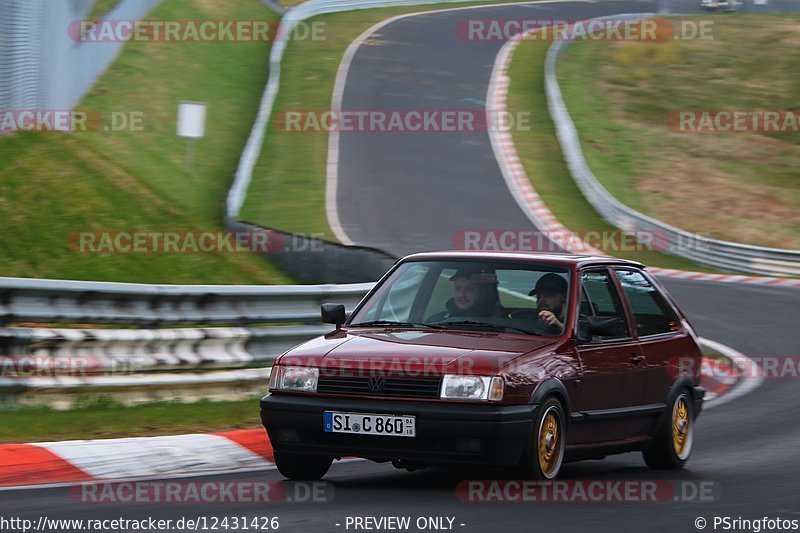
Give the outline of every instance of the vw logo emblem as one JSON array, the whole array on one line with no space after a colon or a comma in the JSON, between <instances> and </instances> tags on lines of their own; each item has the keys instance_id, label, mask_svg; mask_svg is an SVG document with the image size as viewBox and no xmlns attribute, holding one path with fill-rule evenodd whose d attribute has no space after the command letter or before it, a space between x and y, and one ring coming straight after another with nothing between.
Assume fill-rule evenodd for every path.
<instances>
[{"instance_id":1,"label":"vw logo emblem","mask_svg":"<svg viewBox=\"0 0 800 533\"><path fill-rule=\"evenodd\" d=\"M383 390L385 386L385 378L382 376L373 376L369 378L368 385L371 392L378 392Z\"/></svg>"}]
</instances>

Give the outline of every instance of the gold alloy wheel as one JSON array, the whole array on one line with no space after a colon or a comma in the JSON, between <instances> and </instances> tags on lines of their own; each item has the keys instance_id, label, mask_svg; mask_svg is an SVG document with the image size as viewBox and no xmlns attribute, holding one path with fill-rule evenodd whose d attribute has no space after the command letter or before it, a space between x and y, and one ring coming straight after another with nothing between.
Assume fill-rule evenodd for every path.
<instances>
[{"instance_id":1,"label":"gold alloy wheel","mask_svg":"<svg viewBox=\"0 0 800 533\"><path fill-rule=\"evenodd\" d=\"M691 418L689 410L688 399L684 393L677 398L673 408L672 425L673 447L676 455L681 459L686 459L691 451L693 432L693 428L691 424Z\"/></svg>"},{"instance_id":2,"label":"gold alloy wheel","mask_svg":"<svg viewBox=\"0 0 800 533\"><path fill-rule=\"evenodd\" d=\"M560 441L561 438L560 423L556 407L551 405L545 413L540 424L539 430L538 449L539 466L545 478L550 479L556 475L560 467L563 448Z\"/></svg>"}]
</instances>

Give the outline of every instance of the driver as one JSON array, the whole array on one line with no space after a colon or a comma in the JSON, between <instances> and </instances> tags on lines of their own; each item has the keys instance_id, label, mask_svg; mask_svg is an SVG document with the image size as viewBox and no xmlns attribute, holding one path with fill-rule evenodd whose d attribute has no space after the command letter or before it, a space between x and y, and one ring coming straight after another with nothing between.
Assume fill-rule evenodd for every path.
<instances>
[{"instance_id":1,"label":"driver","mask_svg":"<svg viewBox=\"0 0 800 533\"><path fill-rule=\"evenodd\" d=\"M538 280L534 289L529 292L529 295L537 295L537 317L544 322L554 331L563 331L566 313L567 283L565 279L557 274L553 273L549 273L544 275Z\"/></svg>"},{"instance_id":2,"label":"driver","mask_svg":"<svg viewBox=\"0 0 800 533\"><path fill-rule=\"evenodd\" d=\"M460 268L449 278L453 283L454 296L447 302L445 312L431 318L433 322L453 317L482 317L499 316L502 312L499 300L497 277L493 271L485 271L477 267L470 266Z\"/></svg>"}]
</instances>

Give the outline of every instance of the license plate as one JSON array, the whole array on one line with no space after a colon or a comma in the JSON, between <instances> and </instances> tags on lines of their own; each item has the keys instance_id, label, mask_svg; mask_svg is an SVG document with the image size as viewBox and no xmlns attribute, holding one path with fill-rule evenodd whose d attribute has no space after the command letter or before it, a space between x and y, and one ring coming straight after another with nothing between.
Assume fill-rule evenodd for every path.
<instances>
[{"instance_id":1,"label":"license plate","mask_svg":"<svg viewBox=\"0 0 800 533\"><path fill-rule=\"evenodd\" d=\"M415 416L402 415L370 414L324 411L323 423L324 432L339 433L349 433L403 437L416 437Z\"/></svg>"}]
</instances>

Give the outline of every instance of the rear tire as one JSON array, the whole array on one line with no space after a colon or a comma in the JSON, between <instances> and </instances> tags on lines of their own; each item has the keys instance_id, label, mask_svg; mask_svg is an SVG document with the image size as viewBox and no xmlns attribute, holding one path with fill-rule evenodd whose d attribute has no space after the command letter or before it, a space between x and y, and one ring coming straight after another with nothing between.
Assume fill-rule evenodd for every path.
<instances>
[{"instance_id":1,"label":"rear tire","mask_svg":"<svg viewBox=\"0 0 800 533\"><path fill-rule=\"evenodd\" d=\"M275 451L274 456L276 465L279 472L285 477L292 480L305 481L313 481L321 479L327 472L332 464L333 458L328 456L322 456L299 454L286 453Z\"/></svg>"},{"instance_id":2,"label":"rear tire","mask_svg":"<svg viewBox=\"0 0 800 533\"><path fill-rule=\"evenodd\" d=\"M558 476L563 460L566 441L566 427L564 410L559 400L554 397L549 397L540 407L533 425L530 439L524 450L520 463L520 470L524 477L540 480L553 480Z\"/></svg>"},{"instance_id":3,"label":"rear tire","mask_svg":"<svg viewBox=\"0 0 800 533\"><path fill-rule=\"evenodd\" d=\"M694 436L695 416L692 406L692 399L688 391L684 389L679 392L668 405L670 406L664 417L653 441L650 446L643 451L644 460L648 467L661 470L668 469L679 469L683 467L690 457L693 445Z\"/></svg>"}]
</instances>

